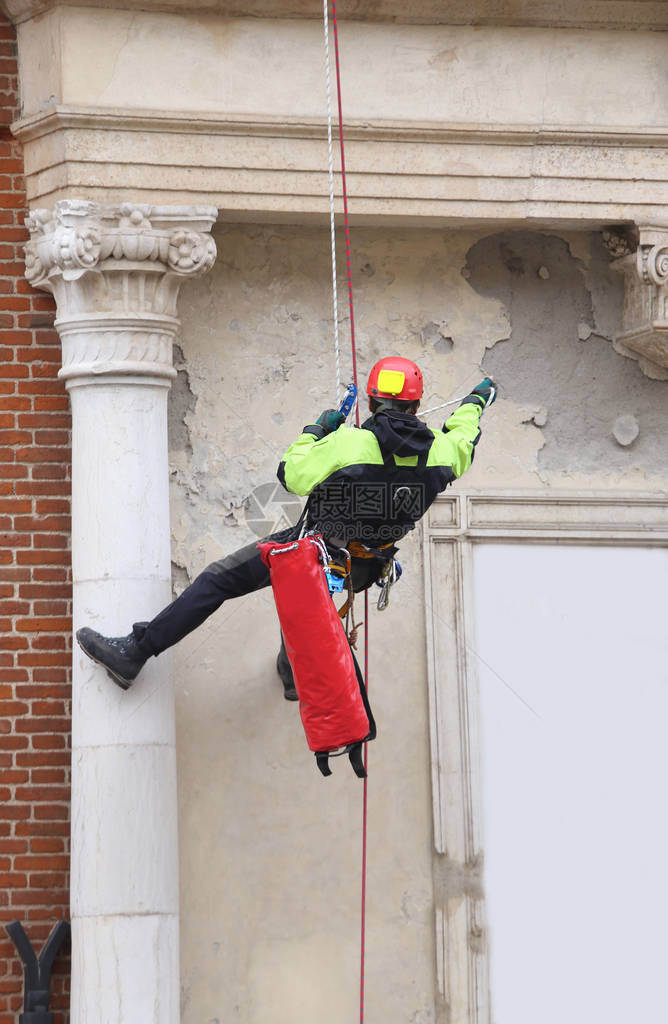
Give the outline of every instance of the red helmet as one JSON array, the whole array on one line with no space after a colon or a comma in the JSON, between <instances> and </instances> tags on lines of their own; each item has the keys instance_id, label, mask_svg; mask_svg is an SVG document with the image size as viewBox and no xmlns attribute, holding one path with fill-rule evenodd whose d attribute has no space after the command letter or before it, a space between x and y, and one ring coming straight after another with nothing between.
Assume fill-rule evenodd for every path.
<instances>
[{"instance_id":1,"label":"red helmet","mask_svg":"<svg viewBox=\"0 0 668 1024\"><path fill-rule=\"evenodd\" d=\"M420 369L414 362L402 357L385 357L377 362L373 367L369 375L367 386L367 393L370 398L396 399L409 402L419 401L423 393L423 379Z\"/></svg>"}]
</instances>

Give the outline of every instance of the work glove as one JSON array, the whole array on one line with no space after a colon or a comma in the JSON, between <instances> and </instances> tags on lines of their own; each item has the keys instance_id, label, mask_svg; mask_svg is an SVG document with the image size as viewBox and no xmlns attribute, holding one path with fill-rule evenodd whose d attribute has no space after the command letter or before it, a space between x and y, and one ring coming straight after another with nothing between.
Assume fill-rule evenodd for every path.
<instances>
[{"instance_id":1,"label":"work glove","mask_svg":"<svg viewBox=\"0 0 668 1024\"><path fill-rule=\"evenodd\" d=\"M492 378L487 377L474 388L469 396L463 401L470 402L473 400L480 404L483 410L495 400L498 389L497 385Z\"/></svg>"},{"instance_id":2,"label":"work glove","mask_svg":"<svg viewBox=\"0 0 668 1024\"><path fill-rule=\"evenodd\" d=\"M333 432L345 422L345 415L338 410L328 409L323 411L316 421L317 425L321 427L323 432L322 436Z\"/></svg>"},{"instance_id":3,"label":"work glove","mask_svg":"<svg viewBox=\"0 0 668 1024\"><path fill-rule=\"evenodd\" d=\"M338 429L345 420L345 416L342 412L332 409L328 409L322 412L315 424L308 425L303 428L303 432L312 434L319 440Z\"/></svg>"}]
</instances>

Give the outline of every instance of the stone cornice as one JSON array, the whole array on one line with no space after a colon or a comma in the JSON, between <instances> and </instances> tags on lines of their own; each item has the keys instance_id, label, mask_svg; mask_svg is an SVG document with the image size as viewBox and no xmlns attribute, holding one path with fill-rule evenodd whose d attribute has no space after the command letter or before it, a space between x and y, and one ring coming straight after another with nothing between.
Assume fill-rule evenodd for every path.
<instances>
[{"instance_id":1,"label":"stone cornice","mask_svg":"<svg viewBox=\"0 0 668 1024\"><path fill-rule=\"evenodd\" d=\"M190 112L82 107L56 105L15 122L11 126L12 133L24 144L63 129L117 130L161 133L177 131L184 134L212 134L275 138L325 139L327 135L326 119L235 115L220 116L207 112ZM628 126L553 125L414 122L378 120L366 121L346 119L346 139L355 141L394 142L467 143L495 145L507 144L529 146L536 144L603 147L611 145L668 148L668 124L654 127Z\"/></svg>"},{"instance_id":2,"label":"stone cornice","mask_svg":"<svg viewBox=\"0 0 668 1024\"><path fill-rule=\"evenodd\" d=\"M408 4L403 0L342 0L337 9L341 20L411 24L490 25L505 27L547 27L593 29L631 29L668 30L668 5L660 0L617 0L613 3L608 0L495 0L447 0L413 0ZM321 19L323 5L317 0L122 0L97 0L94 4L89 0L3 0L2 6L14 22L21 22L62 5L133 9L157 13L206 13L222 17L285 18Z\"/></svg>"},{"instance_id":3,"label":"stone cornice","mask_svg":"<svg viewBox=\"0 0 668 1024\"><path fill-rule=\"evenodd\" d=\"M25 222L32 236L26 246L26 276L33 285L53 293L57 303L57 325L63 346L63 366L59 374L71 383L111 376L161 379L166 382L173 376L171 345L178 328L176 302L181 281L208 272L216 259L216 246L209 232L218 212L212 207L163 207L128 203L102 204L81 200L59 201L53 210L34 209Z\"/></svg>"}]
</instances>

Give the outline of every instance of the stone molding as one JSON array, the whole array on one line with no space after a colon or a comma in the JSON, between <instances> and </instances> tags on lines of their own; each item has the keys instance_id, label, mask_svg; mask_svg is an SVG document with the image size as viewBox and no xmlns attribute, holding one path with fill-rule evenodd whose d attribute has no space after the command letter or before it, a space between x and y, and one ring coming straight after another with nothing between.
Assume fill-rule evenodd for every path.
<instances>
[{"instance_id":1,"label":"stone molding","mask_svg":"<svg viewBox=\"0 0 668 1024\"><path fill-rule=\"evenodd\" d=\"M264 115L256 116L228 114L224 116L206 111L103 108L57 104L12 123L11 132L24 144L63 128L78 128L161 132L178 131L190 134L214 133L286 138L327 138L327 122L324 118ZM418 142L441 141L533 144L539 140L546 143L608 146L612 144L668 147L668 124L658 126L563 124L501 123L406 121L345 118L346 140L399 141Z\"/></svg>"},{"instance_id":2,"label":"stone molding","mask_svg":"<svg viewBox=\"0 0 668 1024\"><path fill-rule=\"evenodd\" d=\"M614 347L619 353L637 359L644 373L655 379L668 379L668 226L647 225L642 224L638 226L639 242L636 252L613 262L612 267L624 275L624 302L621 330L614 339Z\"/></svg>"},{"instance_id":3,"label":"stone molding","mask_svg":"<svg viewBox=\"0 0 668 1024\"><path fill-rule=\"evenodd\" d=\"M668 220L668 185L665 172L668 126L438 122L348 119L346 126L348 176L356 223L383 224L401 221L428 226L455 226L494 223L570 228ZM321 118L220 114L204 111L147 110L56 105L15 123L11 128L24 146L28 198L35 205L82 194L99 202L129 194L133 202L187 202L193 196L222 208L223 220L298 221L328 220L326 145L326 122Z\"/></svg>"},{"instance_id":4,"label":"stone molding","mask_svg":"<svg viewBox=\"0 0 668 1024\"><path fill-rule=\"evenodd\" d=\"M62 338L63 362L59 375L69 381L129 374L152 378L166 384L176 375L172 365L172 343L179 325L176 306L181 281L206 273L214 264L217 246L209 233L218 212L214 207L156 207L132 203L100 204L83 200L65 200L57 202L54 210L34 209L26 220L31 237L26 246L26 277L34 286L53 293L57 303L56 325Z\"/></svg>"},{"instance_id":5,"label":"stone molding","mask_svg":"<svg viewBox=\"0 0 668 1024\"><path fill-rule=\"evenodd\" d=\"M617 0L613 3L596 0L562 0L557 4L550 0L516 0L512 3L491 3L487 0L450 0L446 5L440 0L414 0L408 5L401 0L374 0L373 3L342 3L339 16L344 20L361 21L388 21L407 24L497 25L504 26L617 29L630 27L638 29L660 30L668 28L668 11L663 0ZM192 0L187 4L182 0L124 0L124 8L155 12L180 12L184 10L206 12L227 17L322 18L322 6L318 0ZM4 0L3 6L13 21L21 22L65 3L72 6L91 6L90 0ZM95 6L105 8L118 6L117 0L96 0Z\"/></svg>"}]
</instances>

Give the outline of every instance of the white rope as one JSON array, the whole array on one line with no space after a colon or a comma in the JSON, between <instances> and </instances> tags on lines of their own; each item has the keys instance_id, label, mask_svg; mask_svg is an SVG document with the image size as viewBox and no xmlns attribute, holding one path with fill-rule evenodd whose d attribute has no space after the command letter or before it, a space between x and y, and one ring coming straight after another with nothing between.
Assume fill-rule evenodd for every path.
<instances>
[{"instance_id":1,"label":"white rope","mask_svg":"<svg viewBox=\"0 0 668 1024\"><path fill-rule=\"evenodd\" d=\"M336 380L336 394L338 403L341 391L341 380L337 290L336 249L335 220L333 155L330 72L330 41L328 8L329 0L323 0L324 18L325 62L327 110L329 189L331 246L333 310Z\"/></svg>"}]
</instances>

